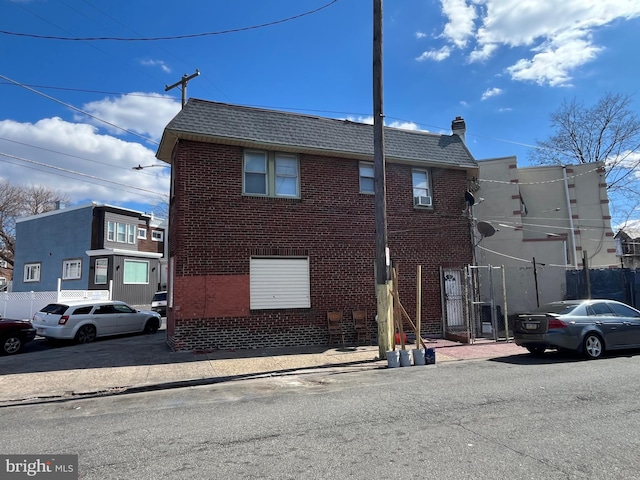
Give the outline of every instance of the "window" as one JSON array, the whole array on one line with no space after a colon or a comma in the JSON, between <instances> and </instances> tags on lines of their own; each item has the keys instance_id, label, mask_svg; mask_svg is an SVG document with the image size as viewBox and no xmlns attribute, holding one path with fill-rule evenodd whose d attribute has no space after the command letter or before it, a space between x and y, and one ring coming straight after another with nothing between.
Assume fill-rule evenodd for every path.
<instances>
[{"instance_id":1,"label":"window","mask_svg":"<svg viewBox=\"0 0 640 480\"><path fill-rule=\"evenodd\" d=\"M107 224L107 240L113 242L135 244L136 231L139 237L143 230L144 237L141 238L146 238L146 231L143 229L139 229L134 225L110 221Z\"/></svg>"},{"instance_id":2,"label":"window","mask_svg":"<svg viewBox=\"0 0 640 480\"><path fill-rule=\"evenodd\" d=\"M124 260L124 273L123 284L149 284L149 261L133 260Z\"/></svg>"},{"instance_id":3,"label":"window","mask_svg":"<svg viewBox=\"0 0 640 480\"><path fill-rule=\"evenodd\" d=\"M24 282L40 282L40 273L41 267L40 263L29 263L24 265Z\"/></svg>"},{"instance_id":4,"label":"window","mask_svg":"<svg viewBox=\"0 0 640 480\"><path fill-rule=\"evenodd\" d=\"M300 178L299 169L299 161L296 155L268 152L247 150L244 154L243 193L251 195L261 195L266 196L299 198L299 182Z\"/></svg>"},{"instance_id":5,"label":"window","mask_svg":"<svg viewBox=\"0 0 640 480\"><path fill-rule=\"evenodd\" d=\"M360 193L374 193L374 165L370 163L363 163L363 162L359 164L359 175L360 179L359 183L360 187Z\"/></svg>"},{"instance_id":6,"label":"window","mask_svg":"<svg viewBox=\"0 0 640 480\"><path fill-rule=\"evenodd\" d=\"M430 193L428 172L423 170L414 170L412 175L414 206L432 206L432 199Z\"/></svg>"},{"instance_id":7,"label":"window","mask_svg":"<svg viewBox=\"0 0 640 480\"><path fill-rule=\"evenodd\" d=\"M136 228L134 225L127 225L127 242L130 244L135 244L135 240Z\"/></svg>"},{"instance_id":8,"label":"window","mask_svg":"<svg viewBox=\"0 0 640 480\"><path fill-rule=\"evenodd\" d=\"M285 257L275 258L266 258L252 257L250 261L250 309L257 309L310 308L310 292L309 259Z\"/></svg>"},{"instance_id":9,"label":"window","mask_svg":"<svg viewBox=\"0 0 640 480\"><path fill-rule=\"evenodd\" d=\"M137 237L138 235L138 239L146 239L147 237L147 230L144 228L140 228L139 226Z\"/></svg>"},{"instance_id":10,"label":"window","mask_svg":"<svg viewBox=\"0 0 640 480\"><path fill-rule=\"evenodd\" d=\"M115 222L113 222L109 221L107 225L107 237L108 241L115 241Z\"/></svg>"},{"instance_id":11,"label":"window","mask_svg":"<svg viewBox=\"0 0 640 480\"><path fill-rule=\"evenodd\" d=\"M67 260L63 261L63 266L62 279L64 280L81 279L81 272L82 262L78 258L73 260Z\"/></svg>"},{"instance_id":12,"label":"window","mask_svg":"<svg viewBox=\"0 0 640 480\"><path fill-rule=\"evenodd\" d=\"M95 273L94 284L107 284L108 264L108 258L95 259Z\"/></svg>"},{"instance_id":13,"label":"window","mask_svg":"<svg viewBox=\"0 0 640 480\"><path fill-rule=\"evenodd\" d=\"M157 242L163 241L163 231L158 230L154 230L153 232L152 230L152 240L155 241L159 241Z\"/></svg>"}]
</instances>

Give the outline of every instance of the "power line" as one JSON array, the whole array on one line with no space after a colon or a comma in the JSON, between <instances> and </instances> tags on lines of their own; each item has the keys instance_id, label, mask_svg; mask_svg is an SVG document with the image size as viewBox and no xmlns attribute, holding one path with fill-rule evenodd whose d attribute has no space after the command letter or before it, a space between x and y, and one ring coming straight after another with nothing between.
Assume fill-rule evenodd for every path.
<instances>
[{"instance_id":1,"label":"power line","mask_svg":"<svg viewBox=\"0 0 640 480\"><path fill-rule=\"evenodd\" d=\"M159 145L159 143L149 138L119 126L108 121L100 118L78 108L72 105L45 94L18 82L13 80L10 78L0 74L0 78L8 81L14 84L53 101L98 121L129 134L135 136L155 145Z\"/></svg>"},{"instance_id":2,"label":"power line","mask_svg":"<svg viewBox=\"0 0 640 480\"><path fill-rule=\"evenodd\" d=\"M137 41L151 41L174 40L229 34L258 29L284 23L314 14L338 2L340 0L333 0L328 3L316 9L279 20L251 26L219 31L163 37L140 37L136 38L118 37L70 37L52 36L22 33L0 30L0 34L40 39L70 41L126 41L130 42Z\"/></svg>"},{"instance_id":3,"label":"power line","mask_svg":"<svg viewBox=\"0 0 640 480\"><path fill-rule=\"evenodd\" d=\"M168 198L168 195L161 193L130 185L123 185L122 183L91 175L64 168L51 165L17 156L1 152L0 151L0 156L20 161L66 173L70 173L76 175L103 182L120 186L124 186L131 189L153 194L159 196Z\"/></svg>"}]
</instances>

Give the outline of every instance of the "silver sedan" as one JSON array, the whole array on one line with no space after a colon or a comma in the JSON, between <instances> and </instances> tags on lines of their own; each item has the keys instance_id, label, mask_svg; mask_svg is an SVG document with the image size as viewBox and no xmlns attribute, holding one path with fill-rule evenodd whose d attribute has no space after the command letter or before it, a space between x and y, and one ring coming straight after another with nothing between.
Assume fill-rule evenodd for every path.
<instances>
[{"instance_id":1,"label":"silver sedan","mask_svg":"<svg viewBox=\"0 0 640 480\"><path fill-rule=\"evenodd\" d=\"M547 349L567 350L581 352L587 359L596 359L601 357L605 351L625 349L640 348L640 311L620 302L599 299L597 300L574 300L553 302L542 306L531 312L516 315L513 323L514 340L517 345L527 348L532 354L540 355Z\"/></svg>"}]
</instances>

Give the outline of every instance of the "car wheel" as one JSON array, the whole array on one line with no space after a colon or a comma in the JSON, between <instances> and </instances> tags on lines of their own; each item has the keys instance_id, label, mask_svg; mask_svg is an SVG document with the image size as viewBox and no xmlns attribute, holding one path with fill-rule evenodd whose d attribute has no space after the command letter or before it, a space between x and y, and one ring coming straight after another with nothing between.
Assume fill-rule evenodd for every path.
<instances>
[{"instance_id":1,"label":"car wheel","mask_svg":"<svg viewBox=\"0 0 640 480\"><path fill-rule=\"evenodd\" d=\"M158 331L159 327L159 323L158 319L152 318L147 321L145 325L144 332L145 333L150 334L154 334Z\"/></svg>"},{"instance_id":2,"label":"car wheel","mask_svg":"<svg viewBox=\"0 0 640 480\"><path fill-rule=\"evenodd\" d=\"M93 342L96 337L96 328L92 325L83 325L76 334L75 339L76 343L82 344L87 343Z\"/></svg>"},{"instance_id":3,"label":"car wheel","mask_svg":"<svg viewBox=\"0 0 640 480\"><path fill-rule=\"evenodd\" d=\"M603 355L604 351L604 346L602 340L600 336L594 333L590 333L585 336L583 343L583 353L587 359L598 359Z\"/></svg>"},{"instance_id":4,"label":"car wheel","mask_svg":"<svg viewBox=\"0 0 640 480\"><path fill-rule=\"evenodd\" d=\"M531 354L535 356L539 356L543 355L546 349L543 347L527 347L527 349Z\"/></svg>"},{"instance_id":5,"label":"car wheel","mask_svg":"<svg viewBox=\"0 0 640 480\"><path fill-rule=\"evenodd\" d=\"M13 335L9 335L2 338L1 343L2 348L1 352L8 355L15 354L21 351L23 346L22 340L19 336Z\"/></svg>"}]
</instances>

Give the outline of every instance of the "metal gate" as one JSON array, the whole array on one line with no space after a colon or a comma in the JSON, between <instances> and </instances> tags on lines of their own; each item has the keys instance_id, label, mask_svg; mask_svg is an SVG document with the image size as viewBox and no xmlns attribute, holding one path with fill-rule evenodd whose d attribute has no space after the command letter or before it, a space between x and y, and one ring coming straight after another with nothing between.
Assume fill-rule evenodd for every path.
<instances>
[{"instance_id":1,"label":"metal gate","mask_svg":"<svg viewBox=\"0 0 640 480\"><path fill-rule=\"evenodd\" d=\"M441 269L442 288L443 328L445 337L449 334L468 334L469 326L466 304L466 280L465 269Z\"/></svg>"},{"instance_id":2,"label":"metal gate","mask_svg":"<svg viewBox=\"0 0 640 480\"><path fill-rule=\"evenodd\" d=\"M505 282L504 267L484 266L473 266L469 265L458 269L446 268L441 268L441 278L443 333L445 338L452 338L473 343L476 338L486 338L496 340L504 339L509 340L510 334L507 319L506 287ZM496 275L494 270L500 270L502 275Z\"/></svg>"}]
</instances>

